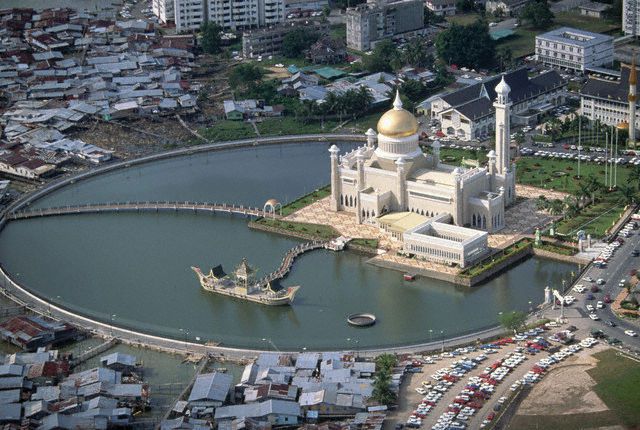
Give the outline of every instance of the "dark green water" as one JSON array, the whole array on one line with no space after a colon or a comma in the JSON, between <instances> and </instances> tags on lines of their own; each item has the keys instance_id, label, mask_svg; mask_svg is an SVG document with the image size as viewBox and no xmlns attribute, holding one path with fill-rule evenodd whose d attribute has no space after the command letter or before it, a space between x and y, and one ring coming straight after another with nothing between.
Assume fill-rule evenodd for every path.
<instances>
[{"instance_id":1,"label":"dark green water","mask_svg":"<svg viewBox=\"0 0 640 430\"><path fill-rule=\"evenodd\" d=\"M265 307L203 292L189 267L194 264L206 268L221 262L228 271L245 255L263 274L279 265L282 254L297 242L282 237L249 230L241 217L219 216L183 214L105 214L36 219L10 223L0 235L0 261L19 281L35 291L84 314L108 321L113 313L116 324L183 339L181 329L188 330L190 339L215 340L231 346L290 349L303 347L325 349L355 347L387 346L420 342L439 338L441 329L447 337L496 324L498 312L528 308L528 301L541 302L545 285L559 285L563 276L567 278L575 266L532 258L482 286L471 289L429 279L405 282L399 272L381 269L365 264L366 258L346 252L315 251L300 258L283 285L301 284L301 289L292 307ZM270 196L286 201L329 181L327 146L289 145L185 157L142 166L81 182L42 200L41 207L90 202L140 200L178 200L221 201L259 205ZM379 323L368 329L351 328L344 319L352 312L374 312Z\"/></svg>"}]
</instances>

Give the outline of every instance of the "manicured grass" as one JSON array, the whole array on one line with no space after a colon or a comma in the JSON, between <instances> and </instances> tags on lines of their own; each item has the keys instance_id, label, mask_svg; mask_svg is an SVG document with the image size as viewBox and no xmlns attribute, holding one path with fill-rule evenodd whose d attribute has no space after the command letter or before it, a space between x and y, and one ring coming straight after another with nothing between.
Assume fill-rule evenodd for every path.
<instances>
[{"instance_id":1,"label":"manicured grass","mask_svg":"<svg viewBox=\"0 0 640 430\"><path fill-rule=\"evenodd\" d=\"M551 242L542 241L541 245L534 245L535 248L551 252L558 254L571 256L576 254L578 250L576 248L560 244L550 243Z\"/></svg>"},{"instance_id":2,"label":"manicured grass","mask_svg":"<svg viewBox=\"0 0 640 430\"><path fill-rule=\"evenodd\" d=\"M486 151L481 150L479 151L461 149L443 148L440 151L440 157L443 163L455 165L460 165L463 158L467 160L478 160L481 164L486 162L487 158L486 155Z\"/></svg>"},{"instance_id":3,"label":"manicured grass","mask_svg":"<svg viewBox=\"0 0 640 430\"><path fill-rule=\"evenodd\" d=\"M222 120L217 122L211 127L199 130L200 133L207 139L214 141L222 141L257 137L251 124L241 121Z\"/></svg>"},{"instance_id":4,"label":"manicured grass","mask_svg":"<svg viewBox=\"0 0 640 430\"><path fill-rule=\"evenodd\" d=\"M527 248L531 245L532 241L528 239L522 239L517 242L504 249L501 253L492 255L492 256L460 272L460 275L467 277L473 277L491 269L513 255Z\"/></svg>"},{"instance_id":5,"label":"manicured grass","mask_svg":"<svg viewBox=\"0 0 640 430\"><path fill-rule=\"evenodd\" d=\"M463 14L458 14L451 16L446 17L447 21L461 25L467 25L475 22L476 20L480 19L480 15L477 13L467 13Z\"/></svg>"},{"instance_id":6,"label":"manicured grass","mask_svg":"<svg viewBox=\"0 0 640 430\"><path fill-rule=\"evenodd\" d=\"M599 360L597 367L588 371L589 375L597 382L594 391L628 428L638 428L640 424L640 407L638 407L638 399L640 399L640 363L621 356L613 348L593 355Z\"/></svg>"},{"instance_id":7,"label":"manicured grass","mask_svg":"<svg viewBox=\"0 0 640 430\"><path fill-rule=\"evenodd\" d=\"M609 32L620 28L620 22L616 22L605 19L602 19L581 15L577 9L564 12L559 12L555 14L555 27L560 27L565 26L577 28L588 31L599 33Z\"/></svg>"},{"instance_id":8,"label":"manicured grass","mask_svg":"<svg viewBox=\"0 0 640 430\"><path fill-rule=\"evenodd\" d=\"M304 196L293 201L282 208L282 216L287 216L296 211L328 196L331 194L331 189L329 184Z\"/></svg>"},{"instance_id":9,"label":"manicured grass","mask_svg":"<svg viewBox=\"0 0 640 430\"><path fill-rule=\"evenodd\" d=\"M263 218L255 222L261 224L279 229L296 233L300 233L314 236L319 239L328 240L341 236L333 227L325 225L305 223L295 222L273 219Z\"/></svg>"},{"instance_id":10,"label":"manicured grass","mask_svg":"<svg viewBox=\"0 0 640 430\"><path fill-rule=\"evenodd\" d=\"M517 162L517 182L523 184L543 188L567 192L575 191L578 187L579 181L573 178L577 173L577 161L567 160L546 159L535 157L521 157ZM582 162L580 172L582 177L593 175L604 184L604 165ZM626 184L631 168L623 166L618 166L617 171L617 184Z\"/></svg>"},{"instance_id":11,"label":"manicured grass","mask_svg":"<svg viewBox=\"0 0 640 430\"><path fill-rule=\"evenodd\" d=\"M567 415L547 415L543 414L537 415L516 415L509 423L507 429L512 430L538 430L542 429L553 430L573 430L596 429L602 427L617 425L619 421L613 412L609 411Z\"/></svg>"},{"instance_id":12,"label":"manicured grass","mask_svg":"<svg viewBox=\"0 0 640 430\"><path fill-rule=\"evenodd\" d=\"M348 243L355 245L375 249L379 248L378 247L378 242L380 242L376 239L372 239L357 238L353 239Z\"/></svg>"},{"instance_id":13,"label":"manicured grass","mask_svg":"<svg viewBox=\"0 0 640 430\"><path fill-rule=\"evenodd\" d=\"M622 205L610 200L606 200L595 204L587 206L577 215L573 217L561 220L556 226L556 231L560 234L573 236L578 230L584 230L586 234L590 234L595 237L600 237L604 236L606 232L619 218L624 209Z\"/></svg>"},{"instance_id":14,"label":"manicured grass","mask_svg":"<svg viewBox=\"0 0 640 430\"><path fill-rule=\"evenodd\" d=\"M510 48L514 58L523 57L532 54L534 51L534 46L535 36L541 32L527 28L519 27L514 29L514 35L499 40L496 47L501 47Z\"/></svg>"},{"instance_id":15,"label":"manicured grass","mask_svg":"<svg viewBox=\"0 0 640 430\"><path fill-rule=\"evenodd\" d=\"M553 24L548 30L564 26L577 28L598 33L602 33L611 31L620 28L620 24L612 21L580 15L578 9L568 11L555 13L556 17ZM536 35L544 31L534 29L527 26L522 26L514 29L515 35L499 40L498 46L511 48L514 57L522 57L526 55L533 54Z\"/></svg>"},{"instance_id":16,"label":"manicured grass","mask_svg":"<svg viewBox=\"0 0 640 430\"><path fill-rule=\"evenodd\" d=\"M324 121L324 129L322 126L321 122L311 122L307 124L303 123L303 121L293 116L284 116L286 117L274 118L266 118L256 124L262 136L292 135L299 134L306 134L329 133L338 124L333 120Z\"/></svg>"}]
</instances>

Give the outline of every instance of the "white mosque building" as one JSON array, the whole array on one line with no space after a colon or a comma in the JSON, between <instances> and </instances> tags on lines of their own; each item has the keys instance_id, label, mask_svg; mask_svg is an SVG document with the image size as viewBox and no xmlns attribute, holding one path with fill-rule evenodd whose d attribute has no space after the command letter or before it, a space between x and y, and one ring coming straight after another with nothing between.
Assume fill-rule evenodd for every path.
<instances>
[{"instance_id":1,"label":"white mosque building","mask_svg":"<svg viewBox=\"0 0 640 430\"><path fill-rule=\"evenodd\" d=\"M497 96L494 106L496 113L496 148L488 153L488 167L464 168L441 163L438 140L433 143L431 155L425 154L418 145L419 125L413 114L403 108L398 93L392 108L381 117L377 125L378 135L371 128L366 134L368 143L340 157L338 148L334 145L329 149L331 162L331 210L352 212L359 223L375 222L396 239L402 241L404 251L420 258L449 264L454 263L462 267L479 258L488 250L487 234L504 228L505 208L515 201L515 165L510 161L509 87L503 78L495 89Z\"/></svg>"}]
</instances>

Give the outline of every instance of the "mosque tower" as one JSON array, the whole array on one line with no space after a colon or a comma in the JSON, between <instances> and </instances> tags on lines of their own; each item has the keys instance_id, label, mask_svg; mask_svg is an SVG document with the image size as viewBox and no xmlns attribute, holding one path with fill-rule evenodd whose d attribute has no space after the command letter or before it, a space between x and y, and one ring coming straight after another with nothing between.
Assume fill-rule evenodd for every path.
<instances>
[{"instance_id":1,"label":"mosque tower","mask_svg":"<svg viewBox=\"0 0 640 430\"><path fill-rule=\"evenodd\" d=\"M637 81L637 72L636 68L635 51L632 55L632 59L631 68L629 76L629 92L628 96L629 108L629 117L628 142L632 145L634 145L636 141L636 129L635 125L636 113L636 103L637 97L636 93Z\"/></svg>"},{"instance_id":2,"label":"mosque tower","mask_svg":"<svg viewBox=\"0 0 640 430\"><path fill-rule=\"evenodd\" d=\"M496 164L497 174L504 175L509 171L510 163L510 108L512 104L509 100L510 86L505 82L503 74L501 81L495 88L497 96L496 100L493 105L495 109L495 142Z\"/></svg>"}]
</instances>

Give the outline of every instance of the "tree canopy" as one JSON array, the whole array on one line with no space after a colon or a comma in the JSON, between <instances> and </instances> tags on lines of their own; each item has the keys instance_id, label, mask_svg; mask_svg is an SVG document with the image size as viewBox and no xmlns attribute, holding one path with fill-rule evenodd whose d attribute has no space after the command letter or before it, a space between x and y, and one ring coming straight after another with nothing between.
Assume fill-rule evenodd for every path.
<instances>
[{"instance_id":1,"label":"tree canopy","mask_svg":"<svg viewBox=\"0 0 640 430\"><path fill-rule=\"evenodd\" d=\"M220 52L221 48L221 39L222 27L217 24L213 22L206 22L202 24L200 29L201 37L201 45L205 53L214 54Z\"/></svg>"},{"instance_id":2,"label":"tree canopy","mask_svg":"<svg viewBox=\"0 0 640 430\"><path fill-rule=\"evenodd\" d=\"M521 12L519 18L524 21L527 21L533 27L537 29L544 29L549 27L553 23L554 15L551 11L546 0L532 1L526 5Z\"/></svg>"},{"instance_id":3,"label":"tree canopy","mask_svg":"<svg viewBox=\"0 0 640 430\"><path fill-rule=\"evenodd\" d=\"M318 33L299 27L290 31L284 36L282 44L282 54L289 58L297 58L302 56L305 50L307 50L311 45L317 41L319 37Z\"/></svg>"},{"instance_id":4,"label":"tree canopy","mask_svg":"<svg viewBox=\"0 0 640 430\"><path fill-rule=\"evenodd\" d=\"M365 69L373 73L378 72L390 72L398 68L401 62L399 54L393 42L389 39L385 39L376 45L371 55L367 55L363 56L363 62Z\"/></svg>"},{"instance_id":5,"label":"tree canopy","mask_svg":"<svg viewBox=\"0 0 640 430\"><path fill-rule=\"evenodd\" d=\"M229 85L234 89L245 89L251 86L260 83L263 75L263 72L261 68L251 63L242 63L233 68L229 76Z\"/></svg>"},{"instance_id":6,"label":"tree canopy","mask_svg":"<svg viewBox=\"0 0 640 430\"><path fill-rule=\"evenodd\" d=\"M500 322L502 326L506 329L510 331L517 331L523 327L524 327L527 318L527 314L523 312L519 311L514 311L505 313L500 316Z\"/></svg>"},{"instance_id":7,"label":"tree canopy","mask_svg":"<svg viewBox=\"0 0 640 430\"><path fill-rule=\"evenodd\" d=\"M425 27L429 25L444 22L445 20L444 16L439 15L435 14L432 10L425 6L423 11L424 17L424 23Z\"/></svg>"},{"instance_id":8,"label":"tree canopy","mask_svg":"<svg viewBox=\"0 0 640 430\"><path fill-rule=\"evenodd\" d=\"M432 55L428 53L428 42L422 38L417 37L412 39L406 44L401 56L404 63L413 67L432 68L434 63L434 59Z\"/></svg>"},{"instance_id":9,"label":"tree canopy","mask_svg":"<svg viewBox=\"0 0 640 430\"><path fill-rule=\"evenodd\" d=\"M438 55L445 63L474 68L486 68L490 67L494 64L496 51L495 46L495 42L489 34L489 28L487 22L478 19L476 22L465 26L453 23L450 28L442 32L437 36L436 43L436 47Z\"/></svg>"}]
</instances>

